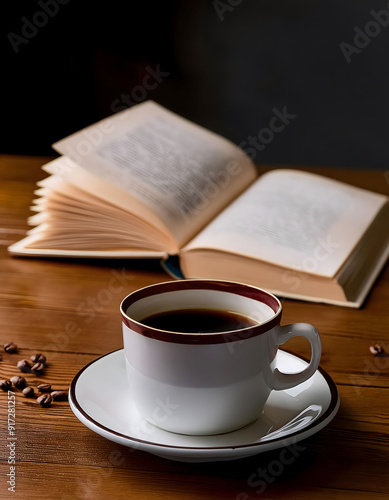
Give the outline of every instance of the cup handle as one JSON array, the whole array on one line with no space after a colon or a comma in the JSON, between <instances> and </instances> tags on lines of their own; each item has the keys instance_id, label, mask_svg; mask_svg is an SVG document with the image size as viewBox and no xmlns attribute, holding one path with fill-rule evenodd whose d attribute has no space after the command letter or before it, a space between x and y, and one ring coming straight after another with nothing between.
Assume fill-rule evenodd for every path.
<instances>
[{"instance_id":1,"label":"cup handle","mask_svg":"<svg viewBox=\"0 0 389 500\"><path fill-rule=\"evenodd\" d=\"M279 327L276 333L276 341L277 345L282 345L290 338L298 336L304 337L310 342L311 348L311 360L307 367L301 372L290 374L283 373L276 368L274 369L273 390L283 390L291 388L309 379L315 372L319 365L321 354L321 340L317 329L313 326L307 323L296 323Z\"/></svg>"}]
</instances>

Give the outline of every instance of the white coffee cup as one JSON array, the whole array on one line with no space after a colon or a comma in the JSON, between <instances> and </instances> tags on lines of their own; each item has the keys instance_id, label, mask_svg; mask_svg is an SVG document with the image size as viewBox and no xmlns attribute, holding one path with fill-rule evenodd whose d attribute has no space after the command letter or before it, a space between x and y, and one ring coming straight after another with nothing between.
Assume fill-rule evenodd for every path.
<instances>
[{"instance_id":1,"label":"white coffee cup","mask_svg":"<svg viewBox=\"0 0 389 500\"><path fill-rule=\"evenodd\" d=\"M318 368L321 354L321 341L316 328L306 323L297 323L280 327L282 306L279 300L270 293L255 287L233 282L205 280L182 280L161 283L145 287L130 294L121 303L124 348L127 373L131 397L137 409L144 419L156 426L171 432L194 435L207 435L229 432L245 426L258 418L272 390L285 390L302 383L311 377ZM202 333L187 333L163 330L143 324L143 320L153 314L181 309L231 311L254 321L255 325L229 331ZM278 346L295 336L305 337L311 343L311 361L301 373L285 374L274 367Z\"/></svg>"}]
</instances>

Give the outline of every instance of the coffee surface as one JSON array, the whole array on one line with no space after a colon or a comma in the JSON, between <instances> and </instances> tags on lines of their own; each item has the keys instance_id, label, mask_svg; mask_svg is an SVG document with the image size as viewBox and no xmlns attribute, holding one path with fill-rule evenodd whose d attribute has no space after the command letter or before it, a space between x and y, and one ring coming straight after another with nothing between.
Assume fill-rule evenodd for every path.
<instances>
[{"instance_id":1,"label":"coffee surface","mask_svg":"<svg viewBox=\"0 0 389 500\"><path fill-rule=\"evenodd\" d=\"M142 324L156 329L181 333L212 333L232 331L256 325L258 323L247 317L234 312L211 309L181 309L177 310L167 311L148 316L141 320Z\"/></svg>"}]
</instances>

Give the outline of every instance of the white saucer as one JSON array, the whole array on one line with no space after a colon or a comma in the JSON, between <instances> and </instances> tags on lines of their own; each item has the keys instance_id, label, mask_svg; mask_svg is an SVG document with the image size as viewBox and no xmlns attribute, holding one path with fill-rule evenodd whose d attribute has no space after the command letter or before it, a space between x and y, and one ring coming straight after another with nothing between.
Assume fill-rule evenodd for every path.
<instances>
[{"instance_id":1,"label":"white saucer","mask_svg":"<svg viewBox=\"0 0 389 500\"><path fill-rule=\"evenodd\" d=\"M202 462L239 459L267 451L291 445L319 431L333 419L339 407L339 398L337 388L328 374L320 368L309 380L292 389L272 392L259 419L246 427L230 433L208 436L195 436L175 434L160 429L145 421L133 406L128 391L124 352L120 349L101 357L85 366L76 376L70 386L69 399L70 405L77 418L90 429L100 435L117 443L151 453L168 459L189 462ZM299 372L308 364L294 355L278 350L277 365L283 372Z\"/></svg>"}]
</instances>

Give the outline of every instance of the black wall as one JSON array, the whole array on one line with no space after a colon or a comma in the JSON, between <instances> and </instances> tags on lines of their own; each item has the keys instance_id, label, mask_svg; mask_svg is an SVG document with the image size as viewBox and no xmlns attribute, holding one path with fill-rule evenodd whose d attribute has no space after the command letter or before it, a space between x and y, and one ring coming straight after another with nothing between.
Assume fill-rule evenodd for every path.
<instances>
[{"instance_id":1,"label":"black wall","mask_svg":"<svg viewBox=\"0 0 389 500\"><path fill-rule=\"evenodd\" d=\"M251 153L257 163L280 163L387 169L389 157L389 2L369 0L285 1L232 0L132 1L31 0L10 3L2 8L1 21L2 73L1 84L2 116L1 153L54 154L50 146L53 142L126 106L150 98L240 144ZM284 127L274 118L278 113L284 116Z\"/></svg>"}]
</instances>

